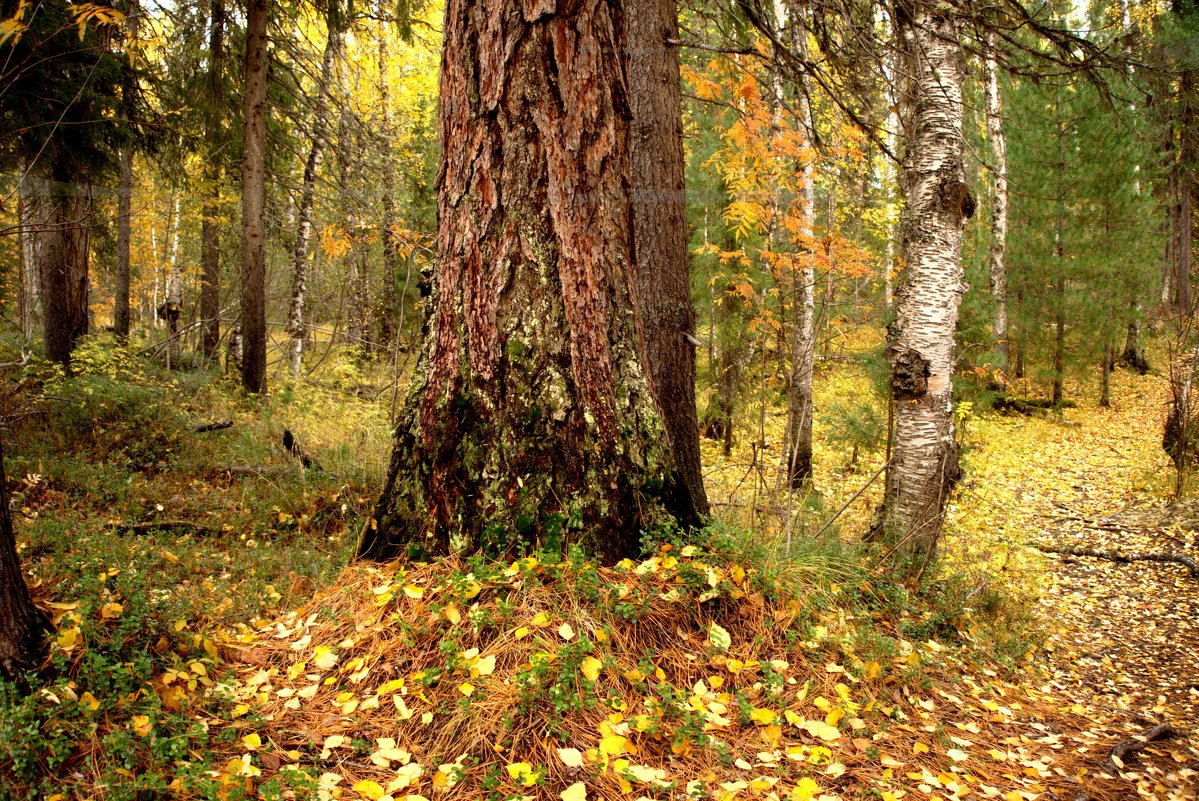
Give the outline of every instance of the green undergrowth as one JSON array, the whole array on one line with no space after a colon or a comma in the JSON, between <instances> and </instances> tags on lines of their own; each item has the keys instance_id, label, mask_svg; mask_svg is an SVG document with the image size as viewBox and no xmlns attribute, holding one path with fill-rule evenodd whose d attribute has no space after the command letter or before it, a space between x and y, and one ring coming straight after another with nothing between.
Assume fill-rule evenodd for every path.
<instances>
[{"instance_id":1,"label":"green undergrowth","mask_svg":"<svg viewBox=\"0 0 1199 801\"><path fill-rule=\"evenodd\" d=\"M266 783L230 781L226 764L213 762L255 717L223 685L237 661L230 645L337 584L380 489L389 448L387 417L390 394L382 382L372 389L357 366L349 383L336 370L311 382L282 387L266 400L247 399L227 376L206 372L168 373L130 352L96 340L82 347L71 378L45 364L31 364L9 382L3 411L8 423L5 452L22 564L38 599L58 626L49 663L24 697L9 685L0 686L0 799L65 798L244 797L315 796L300 776L283 776ZM909 660L913 645L933 640L976 661L999 666L1015 663L1029 646L1027 621L1017 622L999 587L982 588L962 578L935 580L919 591L899 585L875 565L873 555L832 535L794 535L789 548L744 529L716 523L696 538L661 530L644 536L644 556L670 556L692 547L734 583L744 602L785 613L788 639L812 643L859 672L883 664L896 686L916 688L935 679L926 660ZM606 619L636 620L650 599L621 598L580 555L564 562L546 553L540 560L557 566L538 575L554 596ZM490 575L499 585L508 566L477 561L470 564L474 579L448 571L441 581L464 586ZM712 577L682 562L677 570L683 591L704 598ZM279 445L284 427L292 431L319 467L305 470ZM523 689L528 694L574 704L569 692L558 697L539 679ZM230 428L200 433L198 425L230 420ZM568 659L585 660L584 648L574 645Z\"/></svg>"}]
</instances>

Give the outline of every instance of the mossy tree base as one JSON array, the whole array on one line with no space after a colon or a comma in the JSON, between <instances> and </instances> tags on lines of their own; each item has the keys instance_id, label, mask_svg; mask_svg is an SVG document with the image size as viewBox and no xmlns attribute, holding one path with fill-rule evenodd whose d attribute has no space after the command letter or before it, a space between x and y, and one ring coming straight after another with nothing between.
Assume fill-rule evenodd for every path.
<instances>
[{"instance_id":1,"label":"mossy tree base","mask_svg":"<svg viewBox=\"0 0 1199 801\"><path fill-rule=\"evenodd\" d=\"M631 256L628 100L622 63L625 28L621 3L604 1L564 11L511 0L449 1L442 63L438 257L422 356L397 431L387 485L359 552L369 558L482 551L496 556L579 545L607 563L638 553L641 531L669 520L665 507L670 462L664 429L641 364Z\"/></svg>"}]
</instances>

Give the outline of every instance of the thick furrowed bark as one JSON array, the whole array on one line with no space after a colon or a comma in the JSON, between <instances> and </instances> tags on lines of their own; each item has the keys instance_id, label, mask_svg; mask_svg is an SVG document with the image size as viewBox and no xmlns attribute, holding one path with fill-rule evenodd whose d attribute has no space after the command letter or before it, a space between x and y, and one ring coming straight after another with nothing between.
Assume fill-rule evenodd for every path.
<instances>
[{"instance_id":1,"label":"thick furrowed bark","mask_svg":"<svg viewBox=\"0 0 1199 801\"><path fill-rule=\"evenodd\" d=\"M531 0L449 1L441 75L441 141L438 254L425 346L397 431L388 482L359 553L382 558L407 550L429 555L469 549L504 555L539 547L580 545L607 562L637 553L641 529L651 528L662 511L655 500L669 468L662 427L640 363L630 262L629 145L627 94L623 81L624 22L620 4L609 0L556 12L553 4Z\"/></svg>"},{"instance_id":2,"label":"thick furrowed bark","mask_svg":"<svg viewBox=\"0 0 1199 801\"><path fill-rule=\"evenodd\" d=\"M267 345L265 313L265 213L267 41L268 0L249 0L247 12L247 43L245 61L246 85L244 103L245 124L243 170L243 217L241 329L244 340L241 367L243 388L252 393L265 393Z\"/></svg>"},{"instance_id":3,"label":"thick furrowed bark","mask_svg":"<svg viewBox=\"0 0 1199 801\"><path fill-rule=\"evenodd\" d=\"M953 430L951 382L955 332L962 291L961 241L964 222L973 214L974 202L965 187L962 148L962 101L963 59L951 11L940 17L931 3L915 2L898 8L897 22L907 61L905 70L911 81L904 97L907 113L903 184L907 202L901 222L902 242L907 268L898 296L888 355L892 365L892 394L895 407L895 435L887 477L883 534L917 571L935 551L943 520L944 504L958 476L958 451Z\"/></svg>"},{"instance_id":4,"label":"thick furrowed bark","mask_svg":"<svg viewBox=\"0 0 1199 801\"><path fill-rule=\"evenodd\" d=\"M27 672L36 669L45 651L45 634L49 629L49 624L32 602L20 568L3 469L3 449L0 445L0 677L12 681L21 682Z\"/></svg>"},{"instance_id":5,"label":"thick furrowed bark","mask_svg":"<svg viewBox=\"0 0 1199 801\"><path fill-rule=\"evenodd\" d=\"M71 186L56 182L49 185L52 190L43 200L43 211L38 230L40 267L44 309L43 315L46 358L69 367L71 353L77 340L88 333L88 273L89 235L92 211L90 185Z\"/></svg>"}]
</instances>

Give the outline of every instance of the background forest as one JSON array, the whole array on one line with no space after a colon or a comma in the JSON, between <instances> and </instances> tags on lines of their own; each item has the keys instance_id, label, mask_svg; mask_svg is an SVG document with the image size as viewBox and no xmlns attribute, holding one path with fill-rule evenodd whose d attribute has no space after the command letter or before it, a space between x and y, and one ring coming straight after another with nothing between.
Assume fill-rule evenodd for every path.
<instances>
[{"instance_id":1,"label":"background forest","mask_svg":"<svg viewBox=\"0 0 1199 801\"><path fill-rule=\"evenodd\" d=\"M1192 502L1199 419L1193 396L1199 349L1192 261L1199 185L1199 2L781 0L598 2L259 0L177 3L0 0L0 485L0 798L562 798L882 798L1195 798L1199 515ZM608 253L611 264L579 279L609 317L571 317L571 286L558 290L573 339L558 337L541 289L516 311L477 300L534 288L539 239L507 251L487 250L541 210ZM556 121L568 153L628 139L625 173L567 159L573 193L554 195L554 144L512 148L544 96L596 81L586 118ZM612 349L615 447L590 415L557 441L542 432L587 403L530 377L576 370L568 391L588 398L585 328ZM578 64L514 69L501 93L487 82L492 64L518 58L555 14L621 22L577 49ZM493 294L454 272L475 236L477 261L518 264ZM681 184L642 182L681 140ZM471 327L482 314L500 334L491 346ZM641 115L664 103L664 140ZM661 256L677 270L635 274ZM678 220L639 216L675 203ZM479 365L490 347L499 379ZM498 424L491 409L521 406Z\"/></svg>"}]
</instances>

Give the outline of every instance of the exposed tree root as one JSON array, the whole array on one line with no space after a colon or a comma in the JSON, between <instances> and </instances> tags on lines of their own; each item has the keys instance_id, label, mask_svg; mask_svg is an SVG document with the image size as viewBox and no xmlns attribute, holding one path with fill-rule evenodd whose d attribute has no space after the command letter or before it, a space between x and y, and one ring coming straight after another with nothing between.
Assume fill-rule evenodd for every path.
<instances>
[{"instance_id":1,"label":"exposed tree root","mask_svg":"<svg viewBox=\"0 0 1199 801\"><path fill-rule=\"evenodd\" d=\"M1123 768L1125 760L1128 755L1144 749L1149 743L1169 738L1179 733L1170 723L1166 722L1151 727L1140 735L1120 742L1112 748L1106 766L1119 770Z\"/></svg>"},{"instance_id":2,"label":"exposed tree root","mask_svg":"<svg viewBox=\"0 0 1199 801\"><path fill-rule=\"evenodd\" d=\"M1119 563L1129 563L1139 561L1147 561L1179 564L1188 568L1192 578L1199 578L1199 561L1192 557L1184 554L1157 552L1143 552L1125 553L1118 551L1076 546L1036 544L1032 546L1041 552L1075 556L1085 556L1107 560Z\"/></svg>"}]
</instances>

